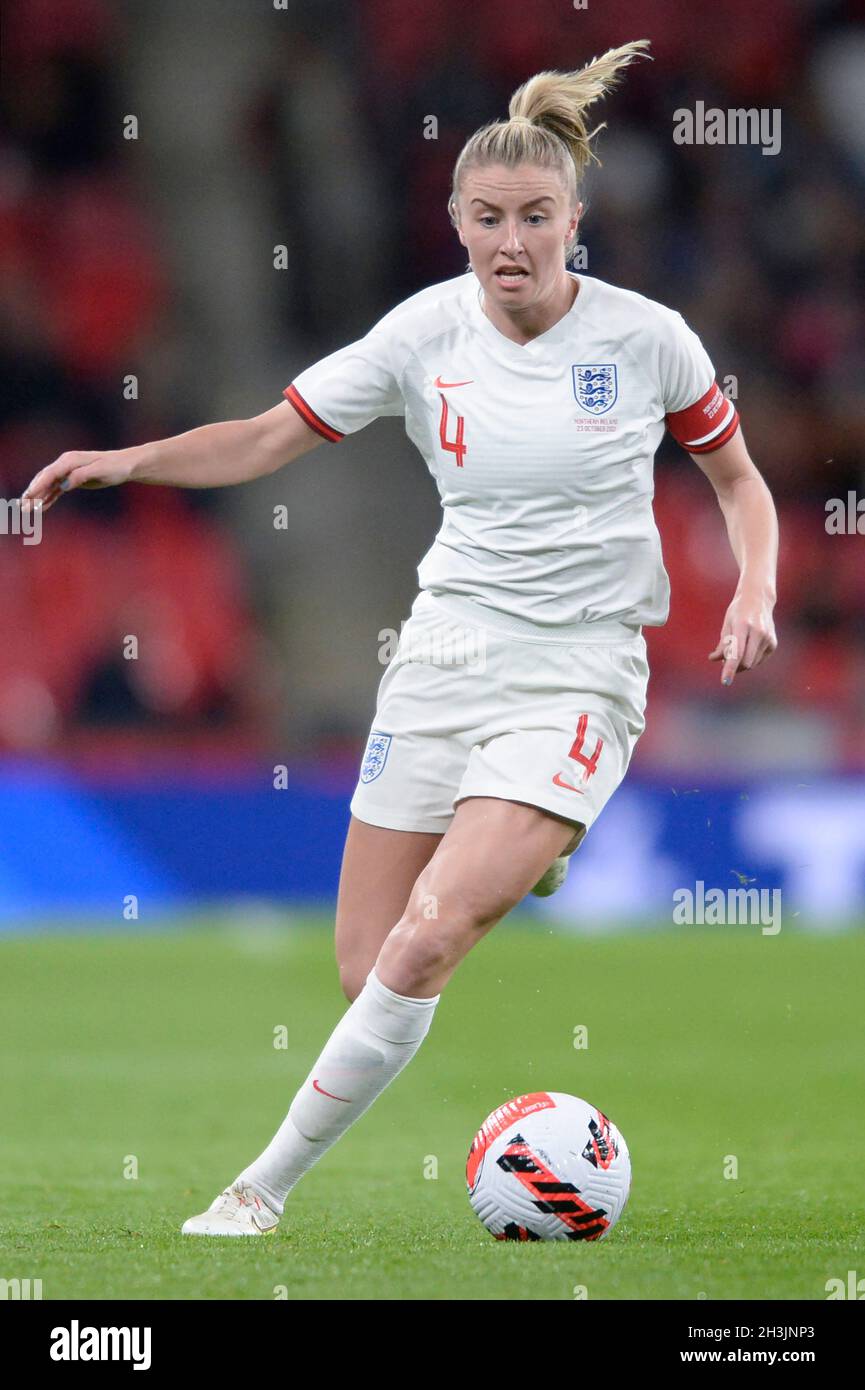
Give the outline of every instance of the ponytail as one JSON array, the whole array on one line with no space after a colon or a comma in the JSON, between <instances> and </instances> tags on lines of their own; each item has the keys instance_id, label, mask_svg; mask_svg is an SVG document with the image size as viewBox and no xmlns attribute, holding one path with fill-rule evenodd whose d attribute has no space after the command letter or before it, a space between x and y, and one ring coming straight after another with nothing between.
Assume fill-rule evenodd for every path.
<instances>
[{"instance_id":1,"label":"ponytail","mask_svg":"<svg viewBox=\"0 0 865 1390\"><path fill-rule=\"evenodd\" d=\"M457 225L457 201L463 174L470 168L498 163L510 168L525 162L559 170L565 180L574 204L580 179L591 160L601 166L590 143L606 123L589 132L585 116L587 109L620 82L622 72L636 57L648 57L649 40L637 40L606 52L580 69L572 72L544 71L533 76L516 90L510 99L508 120L488 123L470 137L456 161L449 210L452 222Z\"/></svg>"}]
</instances>

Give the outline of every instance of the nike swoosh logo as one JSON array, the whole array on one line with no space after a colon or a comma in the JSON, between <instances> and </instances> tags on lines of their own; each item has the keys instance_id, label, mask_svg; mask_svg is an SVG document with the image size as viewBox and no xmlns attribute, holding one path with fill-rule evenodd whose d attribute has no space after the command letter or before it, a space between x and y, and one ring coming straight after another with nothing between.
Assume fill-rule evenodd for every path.
<instances>
[{"instance_id":1,"label":"nike swoosh logo","mask_svg":"<svg viewBox=\"0 0 865 1390\"><path fill-rule=\"evenodd\" d=\"M453 382L443 382L440 376L435 379L434 385L437 387L456 387L468 384L473 384L473 378L467 381Z\"/></svg>"},{"instance_id":2,"label":"nike swoosh logo","mask_svg":"<svg viewBox=\"0 0 865 1390\"><path fill-rule=\"evenodd\" d=\"M557 773L552 779L554 784L561 787L572 790L578 794L585 794L585 793L571 784L563 780L560 774Z\"/></svg>"},{"instance_id":3,"label":"nike swoosh logo","mask_svg":"<svg viewBox=\"0 0 865 1390\"><path fill-rule=\"evenodd\" d=\"M342 1101L346 1103L351 1103L348 1099L334 1095L320 1087L316 1079L314 1079L313 1084L314 1089L320 1093L336 1100Z\"/></svg>"}]
</instances>

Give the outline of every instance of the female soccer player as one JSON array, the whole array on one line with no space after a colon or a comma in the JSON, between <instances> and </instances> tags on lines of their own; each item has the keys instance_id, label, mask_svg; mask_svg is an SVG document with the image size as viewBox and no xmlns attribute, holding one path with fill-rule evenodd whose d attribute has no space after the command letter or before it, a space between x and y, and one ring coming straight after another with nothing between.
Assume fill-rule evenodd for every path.
<instances>
[{"instance_id":1,"label":"female soccer player","mask_svg":"<svg viewBox=\"0 0 865 1390\"><path fill-rule=\"evenodd\" d=\"M375 717L353 798L337 903L336 953L343 990L351 1002L300 1089L271 1143L183 1232L202 1235L258 1235L276 1227L291 1188L410 1062L427 1033L442 990L466 953L530 891L547 892L626 772L644 717L648 671L642 626L664 624L669 589L651 506L653 457L666 427L702 468L717 494L741 576L710 660L721 661L725 685L773 652L777 523L770 494L745 447L736 410L719 390L710 358L678 313L637 293L567 270L583 207L577 189L592 152L584 114L648 44L644 39L610 51L575 73L540 72L513 94L507 120L486 126L470 137L456 164L449 211L473 272L429 287L393 309L362 339L306 369L285 389L286 401L253 419L208 425L172 439L109 453L66 453L36 476L24 496L50 506L63 490L133 481L195 488L244 482L274 471L327 440L335 443L382 415L400 415L438 485L444 507L442 528L419 568L420 589L394 658L381 680Z\"/></svg>"}]
</instances>

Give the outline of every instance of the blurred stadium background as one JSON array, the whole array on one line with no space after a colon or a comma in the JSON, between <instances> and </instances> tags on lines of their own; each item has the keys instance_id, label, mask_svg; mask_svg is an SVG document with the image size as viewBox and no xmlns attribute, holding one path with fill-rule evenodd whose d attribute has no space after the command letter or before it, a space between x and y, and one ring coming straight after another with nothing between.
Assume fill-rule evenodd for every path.
<instances>
[{"instance_id":1,"label":"blurred stadium background","mask_svg":"<svg viewBox=\"0 0 865 1390\"><path fill-rule=\"evenodd\" d=\"M654 62L637 64L599 112L601 169L590 172L582 232L586 272L677 307L699 334L740 409L747 441L778 502L782 534L777 655L724 692L709 661L736 578L715 496L693 462L667 438L656 459L656 513L673 590L670 624L647 633L652 671L647 725L626 782L578 855L566 894L534 909L583 932L671 916L673 888L684 885L781 887L788 918L819 930L855 922L865 910L865 575L862 535L826 533L827 502L865 494L865 297L865 32L862 0L718 0L698 14L687 0L606 0L579 10L567 0L338 0L277 4L267 0L16 0L6 14L0 165L0 495L15 499L35 472L66 449L116 448L268 409L300 368L359 336L401 298L466 266L445 211L452 165L465 137L486 120L504 115L511 90L538 69L577 66L611 45L648 36ZM333 901L351 792L382 672L380 634L408 617L419 562L439 525L438 496L420 458L391 419L247 487L200 492L134 487L72 495L47 515L40 545L4 535L0 550L0 931L101 919L145 926L180 910L227 902L244 911ZM672 113L701 101L711 107L781 108L782 147L675 145ZM126 635L138 636L139 659L124 659ZM287 766L286 788L274 787L274 767Z\"/></svg>"}]
</instances>

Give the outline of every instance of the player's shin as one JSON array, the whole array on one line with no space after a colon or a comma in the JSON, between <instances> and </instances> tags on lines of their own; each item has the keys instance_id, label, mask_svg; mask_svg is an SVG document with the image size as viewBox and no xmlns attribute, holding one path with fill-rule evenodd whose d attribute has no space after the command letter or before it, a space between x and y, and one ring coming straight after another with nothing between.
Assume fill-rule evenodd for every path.
<instances>
[{"instance_id":1,"label":"player's shin","mask_svg":"<svg viewBox=\"0 0 865 1390\"><path fill-rule=\"evenodd\" d=\"M293 1101L282 1125L261 1155L238 1176L250 1183L277 1213L282 1213L285 1198L297 1181L367 1109L413 1057L428 1031L439 995L419 1000L396 994L381 983L373 967L361 992L345 1013Z\"/></svg>"}]
</instances>

